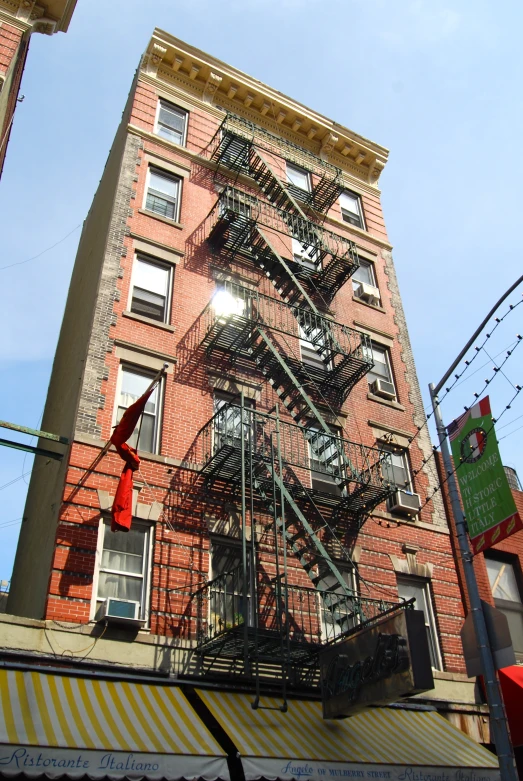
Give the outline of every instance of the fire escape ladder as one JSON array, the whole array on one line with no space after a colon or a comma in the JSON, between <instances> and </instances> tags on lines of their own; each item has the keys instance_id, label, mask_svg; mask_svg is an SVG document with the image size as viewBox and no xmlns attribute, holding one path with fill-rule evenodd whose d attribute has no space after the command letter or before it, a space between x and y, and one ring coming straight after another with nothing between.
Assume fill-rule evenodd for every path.
<instances>
[{"instance_id":1,"label":"fire escape ladder","mask_svg":"<svg viewBox=\"0 0 523 781\"><path fill-rule=\"evenodd\" d=\"M251 240L251 247L259 266L263 269L282 298L291 305L307 306L318 314L316 306L288 264L279 254L264 231L256 224L253 233Z\"/></svg>"},{"instance_id":2,"label":"fire escape ladder","mask_svg":"<svg viewBox=\"0 0 523 781\"><path fill-rule=\"evenodd\" d=\"M339 604L344 603L343 619L347 619L347 600L351 606L352 614L364 620L361 603L347 583L314 528L299 507L272 463L268 462L264 466L281 493L283 499L294 517L292 525L293 529L280 517L276 522L294 556L299 560L315 589L329 574L335 582L326 589L320 590L325 608L328 608L336 620L336 608ZM329 532L335 541L337 536L316 507L316 513L321 523L320 528ZM268 509L273 510L272 500L265 493L261 484L257 482L256 488L267 503ZM348 555L347 561L350 565L355 566Z\"/></svg>"},{"instance_id":3,"label":"fire escape ladder","mask_svg":"<svg viewBox=\"0 0 523 781\"><path fill-rule=\"evenodd\" d=\"M300 216L304 220L308 219L286 185L279 177L270 164L258 149L251 147L249 154L249 166L250 174L254 179L268 200L276 207L292 214Z\"/></svg>"}]
</instances>

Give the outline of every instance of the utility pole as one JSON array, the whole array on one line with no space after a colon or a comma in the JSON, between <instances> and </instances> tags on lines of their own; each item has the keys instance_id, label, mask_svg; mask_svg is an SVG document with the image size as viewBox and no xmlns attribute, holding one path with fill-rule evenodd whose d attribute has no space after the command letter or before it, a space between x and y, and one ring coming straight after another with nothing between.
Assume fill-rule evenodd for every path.
<instances>
[{"instance_id":1,"label":"utility pole","mask_svg":"<svg viewBox=\"0 0 523 781\"><path fill-rule=\"evenodd\" d=\"M439 406L438 395L444 384L503 301L523 282L522 275L501 297L485 318L437 385L431 383L429 387L438 435L446 474L451 505L455 521L457 536L480 658L491 717L491 727L499 761L502 781L517 781L518 777L513 754L502 697L491 650L477 582L473 565L473 559L468 538L466 522L461 506L459 492L448 442L447 434Z\"/></svg>"}]
</instances>

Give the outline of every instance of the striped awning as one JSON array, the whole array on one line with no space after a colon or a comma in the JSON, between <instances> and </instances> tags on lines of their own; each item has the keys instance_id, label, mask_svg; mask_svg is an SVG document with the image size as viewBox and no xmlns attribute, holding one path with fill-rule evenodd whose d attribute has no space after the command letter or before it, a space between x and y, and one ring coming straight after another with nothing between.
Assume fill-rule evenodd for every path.
<instances>
[{"instance_id":1,"label":"striped awning","mask_svg":"<svg viewBox=\"0 0 523 781\"><path fill-rule=\"evenodd\" d=\"M92 778L146 777L153 779L229 779L226 755L197 715L180 689L174 686L151 685L30 672L0 670L0 772L8 775L22 772L29 776L45 775L54 778L64 775L75 777L87 775Z\"/></svg>"},{"instance_id":2,"label":"striped awning","mask_svg":"<svg viewBox=\"0 0 523 781\"><path fill-rule=\"evenodd\" d=\"M272 709L251 709L252 696L220 692L199 690L198 694L234 742L240 753L247 781L261 778L272 779L309 779L323 781L327 778L395 779L401 781L491 781L500 777L497 758L436 713L392 708L375 708L351 718L340 720L323 720L320 702L289 700L287 713L280 712L281 699L262 698L260 704Z\"/></svg>"}]
</instances>

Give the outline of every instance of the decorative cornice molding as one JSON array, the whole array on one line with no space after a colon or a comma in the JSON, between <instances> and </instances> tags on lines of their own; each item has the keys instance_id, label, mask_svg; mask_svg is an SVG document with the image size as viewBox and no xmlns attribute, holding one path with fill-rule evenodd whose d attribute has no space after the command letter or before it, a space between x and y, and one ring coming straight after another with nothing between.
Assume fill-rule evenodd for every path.
<instances>
[{"instance_id":1,"label":"decorative cornice molding","mask_svg":"<svg viewBox=\"0 0 523 781\"><path fill-rule=\"evenodd\" d=\"M155 29L147 51L149 56L153 46L158 45L166 50L153 74L149 60L143 58L142 71L163 81L169 81L174 77L194 94L207 102L211 73L222 80L213 89L212 98L214 102L219 101L225 108L249 119L263 127L285 135L289 140L310 150L315 154L332 156L332 161L364 182L374 187L387 161L388 150L319 114L266 85L159 29Z\"/></svg>"},{"instance_id":2,"label":"decorative cornice molding","mask_svg":"<svg viewBox=\"0 0 523 781\"><path fill-rule=\"evenodd\" d=\"M66 31L75 8L77 0L46 0L45 4L40 4L33 0L0 0L0 22L4 21L25 32L28 31L51 35L59 31Z\"/></svg>"},{"instance_id":3,"label":"decorative cornice molding","mask_svg":"<svg viewBox=\"0 0 523 781\"><path fill-rule=\"evenodd\" d=\"M204 89L202 98L204 103L212 103L216 92L220 86L223 80L221 76L211 71L208 78Z\"/></svg>"}]
</instances>

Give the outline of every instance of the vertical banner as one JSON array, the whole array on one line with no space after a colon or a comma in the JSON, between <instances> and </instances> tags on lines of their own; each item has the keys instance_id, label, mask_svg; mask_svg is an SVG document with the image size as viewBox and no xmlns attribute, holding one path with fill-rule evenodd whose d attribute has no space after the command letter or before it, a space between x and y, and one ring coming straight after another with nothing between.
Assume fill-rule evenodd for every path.
<instances>
[{"instance_id":1,"label":"vertical banner","mask_svg":"<svg viewBox=\"0 0 523 781\"><path fill-rule=\"evenodd\" d=\"M523 523L517 511L502 464L493 426L489 397L487 396L469 409L466 413L452 422L447 428L470 537L474 553L484 550L523 528Z\"/></svg>"}]
</instances>

